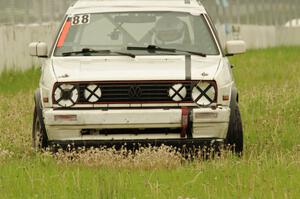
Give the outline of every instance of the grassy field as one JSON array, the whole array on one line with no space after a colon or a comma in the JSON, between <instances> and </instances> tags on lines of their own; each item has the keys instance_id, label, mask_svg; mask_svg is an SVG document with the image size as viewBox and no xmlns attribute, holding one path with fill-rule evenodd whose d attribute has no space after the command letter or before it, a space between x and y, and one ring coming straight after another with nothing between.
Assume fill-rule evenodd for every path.
<instances>
[{"instance_id":1,"label":"grassy field","mask_svg":"<svg viewBox=\"0 0 300 199\"><path fill-rule=\"evenodd\" d=\"M300 48L283 48L251 51L244 55L233 57L232 62L235 66L234 70L235 76L240 92L240 102L245 132L245 155L240 159L225 153L222 157L207 161L196 160L192 162L183 160L179 154L167 148L153 149L145 149L135 155L129 154L126 158L124 154L109 150L104 151L96 150L85 153L61 153L54 157L47 153L36 153L30 149L31 143L31 130L33 103L33 92L37 86L39 75L39 70L32 70L24 72L4 72L0 78L0 198L146 198L205 199L214 198L218 199L223 198L233 199L238 198L248 199L273 198L300 198L300 94L299 90L300 80Z\"/></svg>"}]
</instances>

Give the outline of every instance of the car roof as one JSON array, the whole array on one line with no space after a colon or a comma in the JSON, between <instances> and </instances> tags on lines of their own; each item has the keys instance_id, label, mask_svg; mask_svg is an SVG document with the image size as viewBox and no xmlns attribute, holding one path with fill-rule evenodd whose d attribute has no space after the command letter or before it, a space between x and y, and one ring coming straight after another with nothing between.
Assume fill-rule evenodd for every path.
<instances>
[{"instance_id":1,"label":"car roof","mask_svg":"<svg viewBox=\"0 0 300 199\"><path fill-rule=\"evenodd\" d=\"M205 9L199 0L79 0L72 6L71 6L67 12L67 14L93 13L102 12L118 12L124 11L122 12L129 11L173 11L197 13L206 13Z\"/></svg>"}]
</instances>

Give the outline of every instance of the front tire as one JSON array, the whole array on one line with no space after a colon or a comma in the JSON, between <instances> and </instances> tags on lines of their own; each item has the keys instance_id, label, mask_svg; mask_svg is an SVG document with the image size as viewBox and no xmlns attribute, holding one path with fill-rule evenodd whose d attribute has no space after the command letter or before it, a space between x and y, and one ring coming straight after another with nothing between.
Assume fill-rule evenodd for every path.
<instances>
[{"instance_id":1,"label":"front tire","mask_svg":"<svg viewBox=\"0 0 300 199\"><path fill-rule=\"evenodd\" d=\"M228 147L234 152L238 155L242 155L243 149L243 132L242 121L240 112L238 104L236 103L231 109L230 119L228 131L227 136L225 142L226 146Z\"/></svg>"},{"instance_id":2,"label":"front tire","mask_svg":"<svg viewBox=\"0 0 300 199\"><path fill-rule=\"evenodd\" d=\"M41 116L41 110L38 110L36 106L35 105L33 121L32 134L32 146L35 150L39 150L46 149L48 146L48 140L46 131L43 119Z\"/></svg>"}]
</instances>

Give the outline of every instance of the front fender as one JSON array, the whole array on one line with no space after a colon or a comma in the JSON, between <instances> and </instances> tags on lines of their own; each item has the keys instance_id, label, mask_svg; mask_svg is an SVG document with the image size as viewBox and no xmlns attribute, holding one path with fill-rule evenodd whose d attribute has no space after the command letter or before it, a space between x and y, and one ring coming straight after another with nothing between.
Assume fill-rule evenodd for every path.
<instances>
[{"instance_id":1,"label":"front fender","mask_svg":"<svg viewBox=\"0 0 300 199\"><path fill-rule=\"evenodd\" d=\"M230 109L231 108L232 109L238 102L239 101L238 92L237 88L234 86L233 85L231 92Z\"/></svg>"},{"instance_id":2,"label":"front fender","mask_svg":"<svg viewBox=\"0 0 300 199\"><path fill-rule=\"evenodd\" d=\"M40 89L37 89L35 92L34 97L35 107L37 112L38 118L39 116L40 122L43 118L43 115L42 110L43 110L41 98Z\"/></svg>"}]
</instances>

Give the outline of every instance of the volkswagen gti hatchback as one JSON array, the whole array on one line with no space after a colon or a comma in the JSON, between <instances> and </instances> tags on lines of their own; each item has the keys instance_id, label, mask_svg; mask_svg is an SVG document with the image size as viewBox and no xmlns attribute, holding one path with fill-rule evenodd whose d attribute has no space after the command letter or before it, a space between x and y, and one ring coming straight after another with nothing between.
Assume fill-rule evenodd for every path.
<instances>
[{"instance_id":1,"label":"volkswagen gti hatchback","mask_svg":"<svg viewBox=\"0 0 300 199\"><path fill-rule=\"evenodd\" d=\"M243 129L238 104L238 93L232 76L231 65L226 56L245 52L245 43L241 41L228 41L223 49L212 21L201 3L195 0L81 0L69 8L62 23L50 51L44 42L32 42L29 47L30 55L44 58L39 86L36 92L32 138L34 147L38 149L54 145L97 146L116 146L140 144L183 146L199 146L223 143L235 146L235 151L240 153L243 149Z\"/></svg>"}]
</instances>

